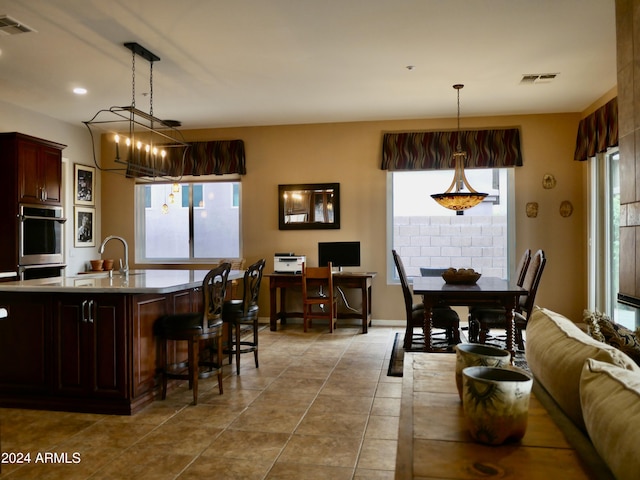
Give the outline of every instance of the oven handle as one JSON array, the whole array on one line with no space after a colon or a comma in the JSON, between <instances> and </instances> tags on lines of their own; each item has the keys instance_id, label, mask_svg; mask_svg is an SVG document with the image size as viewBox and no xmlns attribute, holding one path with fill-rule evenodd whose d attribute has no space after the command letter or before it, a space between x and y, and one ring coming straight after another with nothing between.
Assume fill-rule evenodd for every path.
<instances>
[{"instance_id":1,"label":"oven handle","mask_svg":"<svg viewBox=\"0 0 640 480\"><path fill-rule=\"evenodd\" d=\"M60 223L65 223L68 219L64 217L54 217L38 216L22 215L18 215L18 218L20 218L20 221L31 220L47 220L56 221Z\"/></svg>"}]
</instances>

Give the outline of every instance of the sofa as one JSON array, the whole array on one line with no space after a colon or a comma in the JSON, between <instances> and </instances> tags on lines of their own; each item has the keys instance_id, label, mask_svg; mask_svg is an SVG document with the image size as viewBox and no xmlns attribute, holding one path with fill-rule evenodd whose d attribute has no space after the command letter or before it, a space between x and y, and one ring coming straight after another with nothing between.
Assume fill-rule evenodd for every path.
<instances>
[{"instance_id":1,"label":"sofa","mask_svg":"<svg viewBox=\"0 0 640 480\"><path fill-rule=\"evenodd\" d=\"M637 479L640 471L640 367L633 357L636 352L640 361L640 345L628 338L620 340L619 333L628 334L599 313L585 315L584 322L574 322L560 314L544 308L535 307L529 318L526 331L526 356L528 367L535 378L534 391L580 456L588 471L596 478Z\"/></svg>"}]
</instances>

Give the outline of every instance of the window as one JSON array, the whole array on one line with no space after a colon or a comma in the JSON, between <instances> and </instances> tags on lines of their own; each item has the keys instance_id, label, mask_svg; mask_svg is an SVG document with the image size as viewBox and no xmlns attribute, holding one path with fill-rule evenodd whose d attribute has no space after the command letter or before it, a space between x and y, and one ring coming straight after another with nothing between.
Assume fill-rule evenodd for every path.
<instances>
[{"instance_id":1,"label":"window","mask_svg":"<svg viewBox=\"0 0 640 480\"><path fill-rule=\"evenodd\" d=\"M466 211L461 215L440 206L429 195L439 193L447 189L453 177L453 170L407 171L397 171L388 173L388 231L390 248L388 262L389 282L395 284L398 280L390 253L395 248L402 257L408 276L421 276L420 268L444 269L449 268L473 268L485 275L506 278L515 267L515 224L513 220L513 168L496 169L466 169L465 174L473 188L489 194L481 204Z\"/></svg>"},{"instance_id":2,"label":"window","mask_svg":"<svg viewBox=\"0 0 640 480\"><path fill-rule=\"evenodd\" d=\"M209 262L225 258L240 258L240 182L227 182L164 184L159 183L147 184L136 185L136 261L142 263L179 262L184 263Z\"/></svg>"},{"instance_id":3,"label":"window","mask_svg":"<svg viewBox=\"0 0 640 480\"><path fill-rule=\"evenodd\" d=\"M590 195L589 230L590 234L589 269L589 309L598 310L607 314L615 321L626 326L631 329L635 329L635 316L633 311L624 305L617 303L617 294L619 290L619 266L620 192L619 169L619 149L610 149L606 152L590 159Z\"/></svg>"}]
</instances>

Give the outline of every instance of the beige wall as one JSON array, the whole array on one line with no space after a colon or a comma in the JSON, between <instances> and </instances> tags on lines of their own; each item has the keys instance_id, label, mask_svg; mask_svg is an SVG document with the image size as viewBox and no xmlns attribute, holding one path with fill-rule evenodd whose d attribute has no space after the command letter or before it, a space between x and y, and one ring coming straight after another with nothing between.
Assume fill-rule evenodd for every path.
<instances>
[{"instance_id":1,"label":"beige wall","mask_svg":"<svg viewBox=\"0 0 640 480\"><path fill-rule=\"evenodd\" d=\"M317 262L317 241L360 240L362 244L362 270L379 272L373 284L373 319L391 320L404 318L400 285L387 285L387 255L390 249L386 232L386 172L380 169L382 134L391 131L455 129L455 119L417 120L214 129L185 132L187 140L243 139L245 143L248 174L242 178L242 206L243 254L249 263L263 256L267 259L268 272L272 271L272 258L276 251L291 251L308 255L310 263ZM577 320L586 306L586 256L585 163L572 161L579 114L557 114L463 119L462 128L520 127L524 166L516 169L516 256L526 248L545 250L549 261L538 294L538 303ZM277 185L281 183L339 182L341 186L341 230L278 231L277 204ZM118 175L102 173L102 234L123 234L134 248L133 180ZM542 189L542 176L550 172L557 178L557 188L550 190ZM574 204L574 214L568 218L560 217L559 205L565 199ZM538 218L525 217L525 204L532 201L540 203ZM268 316L268 285L264 284L261 297L261 316ZM113 158L113 152L103 147L103 158ZM431 202L430 198L415 200ZM121 256L119 249L113 256Z\"/></svg>"}]
</instances>

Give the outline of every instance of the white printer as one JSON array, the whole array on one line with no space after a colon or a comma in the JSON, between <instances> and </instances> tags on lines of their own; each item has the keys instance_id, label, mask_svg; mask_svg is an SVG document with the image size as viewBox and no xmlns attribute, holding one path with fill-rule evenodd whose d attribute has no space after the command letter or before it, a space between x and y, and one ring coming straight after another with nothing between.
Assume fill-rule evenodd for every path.
<instances>
[{"instance_id":1,"label":"white printer","mask_svg":"<svg viewBox=\"0 0 640 480\"><path fill-rule=\"evenodd\" d=\"M302 273L302 264L306 262L306 255L296 255L292 253L276 253L274 257L274 273Z\"/></svg>"}]
</instances>

